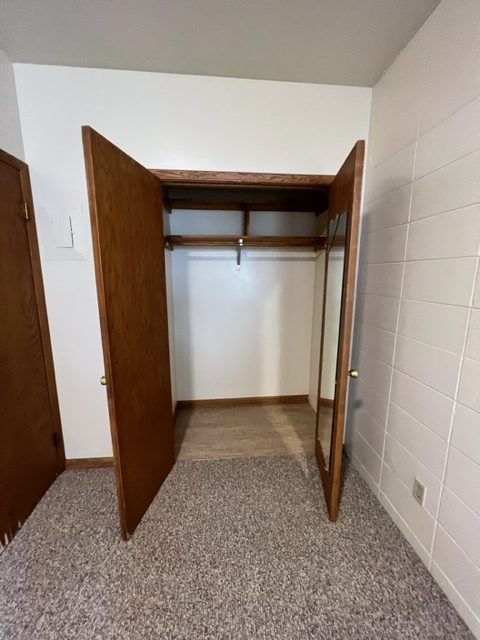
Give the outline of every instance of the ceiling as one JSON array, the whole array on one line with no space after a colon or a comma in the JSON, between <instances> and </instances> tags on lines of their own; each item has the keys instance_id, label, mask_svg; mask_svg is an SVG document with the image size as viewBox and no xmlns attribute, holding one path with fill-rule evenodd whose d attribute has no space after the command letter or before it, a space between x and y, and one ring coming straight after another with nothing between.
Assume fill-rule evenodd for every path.
<instances>
[{"instance_id":1,"label":"ceiling","mask_svg":"<svg viewBox=\"0 0 480 640\"><path fill-rule=\"evenodd\" d=\"M330 84L373 86L437 5L440 0L0 0L0 48L15 62L152 71L174 73Z\"/></svg>"}]
</instances>

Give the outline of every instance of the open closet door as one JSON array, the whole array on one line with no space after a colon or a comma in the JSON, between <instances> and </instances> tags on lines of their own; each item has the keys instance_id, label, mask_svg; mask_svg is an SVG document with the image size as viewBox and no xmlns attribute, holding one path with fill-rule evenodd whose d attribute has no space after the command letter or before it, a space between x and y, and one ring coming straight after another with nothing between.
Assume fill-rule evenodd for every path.
<instances>
[{"instance_id":1,"label":"open closet door","mask_svg":"<svg viewBox=\"0 0 480 640\"><path fill-rule=\"evenodd\" d=\"M89 127L82 127L94 248L95 266L106 376L102 383L106 382L114 457L122 538L129 539L174 464L174 452L164 250L163 215L161 184L158 178Z\"/></svg>"},{"instance_id":2,"label":"open closet door","mask_svg":"<svg viewBox=\"0 0 480 640\"><path fill-rule=\"evenodd\" d=\"M361 194L365 145L364 141L358 141L331 184L328 217L328 234L326 248L322 332L315 449L330 518L335 521L338 515L343 446L347 391L349 376L354 378L358 375L355 369L349 369L353 317Z\"/></svg>"}]
</instances>

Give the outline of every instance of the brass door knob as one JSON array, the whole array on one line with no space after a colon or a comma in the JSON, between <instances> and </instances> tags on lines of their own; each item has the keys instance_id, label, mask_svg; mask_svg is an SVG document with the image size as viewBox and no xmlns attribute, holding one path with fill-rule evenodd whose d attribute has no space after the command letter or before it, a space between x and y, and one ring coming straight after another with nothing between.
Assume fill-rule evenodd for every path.
<instances>
[{"instance_id":1,"label":"brass door knob","mask_svg":"<svg viewBox=\"0 0 480 640\"><path fill-rule=\"evenodd\" d=\"M103 375L100 380L100 384L104 386L107 384L106 377L107 376Z\"/></svg>"},{"instance_id":2,"label":"brass door knob","mask_svg":"<svg viewBox=\"0 0 480 640\"><path fill-rule=\"evenodd\" d=\"M348 375L353 378L357 378L359 374L357 369L352 369L348 371Z\"/></svg>"}]
</instances>

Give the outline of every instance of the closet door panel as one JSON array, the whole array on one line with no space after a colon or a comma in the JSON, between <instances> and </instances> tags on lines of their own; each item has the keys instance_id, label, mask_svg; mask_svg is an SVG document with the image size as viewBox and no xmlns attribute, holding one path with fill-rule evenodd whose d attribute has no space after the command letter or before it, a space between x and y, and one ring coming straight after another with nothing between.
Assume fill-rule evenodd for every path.
<instances>
[{"instance_id":1,"label":"closet door panel","mask_svg":"<svg viewBox=\"0 0 480 640\"><path fill-rule=\"evenodd\" d=\"M330 520L336 520L338 515L347 393L349 381L356 376L356 371L350 369L351 336L352 332L361 195L365 147L364 141L358 141L347 158L331 185L328 215L328 236L326 245L325 274L321 348L315 449L325 494ZM332 335L338 336L336 348L332 343Z\"/></svg>"},{"instance_id":2,"label":"closet door panel","mask_svg":"<svg viewBox=\"0 0 480 640\"><path fill-rule=\"evenodd\" d=\"M95 266L105 368L105 379L109 408L122 538L129 539L174 464L174 450L169 350L161 184L158 178L89 127L82 128L94 248Z\"/></svg>"}]
</instances>

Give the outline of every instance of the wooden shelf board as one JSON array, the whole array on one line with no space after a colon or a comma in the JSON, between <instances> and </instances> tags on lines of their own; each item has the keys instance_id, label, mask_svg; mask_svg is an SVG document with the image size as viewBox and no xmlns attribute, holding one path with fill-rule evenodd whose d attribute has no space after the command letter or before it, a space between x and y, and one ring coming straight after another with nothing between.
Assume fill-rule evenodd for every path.
<instances>
[{"instance_id":1,"label":"wooden shelf board","mask_svg":"<svg viewBox=\"0 0 480 640\"><path fill-rule=\"evenodd\" d=\"M198 186L198 185L227 187L247 186L259 188L285 187L303 189L316 189L330 186L335 176L331 175L289 174L279 174L236 172L226 172L150 169L166 186Z\"/></svg>"},{"instance_id":2,"label":"wooden shelf board","mask_svg":"<svg viewBox=\"0 0 480 640\"><path fill-rule=\"evenodd\" d=\"M318 215L325 211L326 203L320 201L314 204L310 202L292 201L284 200L259 202L251 201L230 201L212 200L189 198L175 198L169 197L164 199L164 203L168 210L209 210L232 211L244 211L248 209L253 212L271 211L278 212L309 212Z\"/></svg>"},{"instance_id":3,"label":"wooden shelf board","mask_svg":"<svg viewBox=\"0 0 480 640\"><path fill-rule=\"evenodd\" d=\"M243 248L250 247L260 247L295 248L308 247L320 249L325 248L326 237L298 236L251 236L217 235L213 236L203 235L171 235L166 237L166 242L169 247L204 247L213 246L220 247L227 246L236 247L243 246ZM239 239L243 240L243 245L239 245Z\"/></svg>"}]
</instances>

